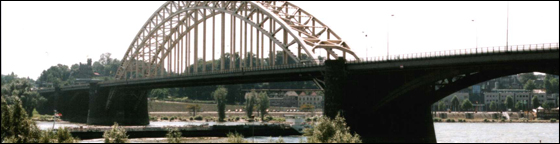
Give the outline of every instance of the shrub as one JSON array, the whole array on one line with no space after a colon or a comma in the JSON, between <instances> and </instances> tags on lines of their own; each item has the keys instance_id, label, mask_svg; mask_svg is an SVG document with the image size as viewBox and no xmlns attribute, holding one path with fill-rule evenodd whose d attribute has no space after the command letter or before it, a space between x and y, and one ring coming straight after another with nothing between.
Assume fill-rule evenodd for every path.
<instances>
[{"instance_id":1,"label":"shrub","mask_svg":"<svg viewBox=\"0 0 560 144\"><path fill-rule=\"evenodd\" d=\"M265 119L265 121L269 121L273 120L273 117L271 116L267 116Z\"/></svg>"},{"instance_id":2,"label":"shrub","mask_svg":"<svg viewBox=\"0 0 560 144\"><path fill-rule=\"evenodd\" d=\"M162 117L161 120L169 120L169 118L167 117Z\"/></svg>"},{"instance_id":3,"label":"shrub","mask_svg":"<svg viewBox=\"0 0 560 144\"><path fill-rule=\"evenodd\" d=\"M192 121L195 119L192 117L190 117L189 120Z\"/></svg>"},{"instance_id":4,"label":"shrub","mask_svg":"<svg viewBox=\"0 0 560 144\"><path fill-rule=\"evenodd\" d=\"M452 118L451 122L455 122L454 118L453 120Z\"/></svg>"},{"instance_id":5,"label":"shrub","mask_svg":"<svg viewBox=\"0 0 560 144\"><path fill-rule=\"evenodd\" d=\"M326 118L328 117L323 117L319 118L317 124L313 127L309 129L304 129L304 136L308 136L308 143L362 143L360 136L357 134L351 134L349 128L346 124L345 119L338 114L334 119Z\"/></svg>"},{"instance_id":6,"label":"shrub","mask_svg":"<svg viewBox=\"0 0 560 144\"><path fill-rule=\"evenodd\" d=\"M236 132L234 133L228 133L227 136L228 137L227 142L230 143L247 143L249 142L245 141L243 135L240 134Z\"/></svg>"},{"instance_id":7,"label":"shrub","mask_svg":"<svg viewBox=\"0 0 560 144\"><path fill-rule=\"evenodd\" d=\"M167 134L166 136L167 138L168 143L182 143L181 140L182 133L177 129L170 129Z\"/></svg>"},{"instance_id":8,"label":"shrub","mask_svg":"<svg viewBox=\"0 0 560 144\"><path fill-rule=\"evenodd\" d=\"M484 122L490 122L486 119L484 119Z\"/></svg>"},{"instance_id":9,"label":"shrub","mask_svg":"<svg viewBox=\"0 0 560 144\"><path fill-rule=\"evenodd\" d=\"M198 116L194 117L194 120L203 120L203 117L201 116Z\"/></svg>"},{"instance_id":10,"label":"shrub","mask_svg":"<svg viewBox=\"0 0 560 144\"><path fill-rule=\"evenodd\" d=\"M502 119L501 122L505 122L505 119Z\"/></svg>"},{"instance_id":11,"label":"shrub","mask_svg":"<svg viewBox=\"0 0 560 144\"><path fill-rule=\"evenodd\" d=\"M492 120L492 122L495 122L495 120Z\"/></svg>"},{"instance_id":12,"label":"shrub","mask_svg":"<svg viewBox=\"0 0 560 144\"><path fill-rule=\"evenodd\" d=\"M447 119L446 122L451 122L451 119Z\"/></svg>"},{"instance_id":13,"label":"shrub","mask_svg":"<svg viewBox=\"0 0 560 144\"><path fill-rule=\"evenodd\" d=\"M104 131L106 132L103 135L105 144L106 143L128 143L128 137L127 133L125 129L121 127L120 128L116 122L112 127L112 129L108 131Z\"/></svg>"},{"instance_id":14,"label":"shrub","mask_svg":"<svg viewBox=\"0 0 560 144\"><path fill-rule=\"evenodd\" d=\"M240 117L234 117L236 118L233 120L238 121L240 120Z\"/></svg>"},{"instance_id":15,"label":"shrub","mask_svg":"<svg viewBox=\"0 0 560 144\"><path fill-rule=\"evenodd\" d=\"M558 120L555 119L551 119L550 122L554 123Z\"/></svg>"}]
</instances>

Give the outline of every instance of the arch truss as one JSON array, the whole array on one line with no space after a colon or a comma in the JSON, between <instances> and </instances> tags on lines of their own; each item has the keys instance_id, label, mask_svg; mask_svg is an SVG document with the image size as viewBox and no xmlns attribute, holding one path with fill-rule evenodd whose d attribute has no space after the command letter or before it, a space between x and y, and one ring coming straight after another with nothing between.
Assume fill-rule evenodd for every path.
<instances>
[{"instance_id":1,"label":"arch truss","mask_svg":"<svg viewBox=\"0 0 560 144\"><path fill-rule=\"evenodd\" d=\"M123 58L122 63L117 72L116 79L123 79L155 77L187 74L238 68L248 68L298 63L303 64L319 64L319 55L314 52L318 49L326 51L327 59L340 57L344 57L348 54L359 60L357 56L343 40L331 29L312 15L291 3L283 1L171 1L164 4L147 20L130 45Z\"/></svg>"}]
</instances>

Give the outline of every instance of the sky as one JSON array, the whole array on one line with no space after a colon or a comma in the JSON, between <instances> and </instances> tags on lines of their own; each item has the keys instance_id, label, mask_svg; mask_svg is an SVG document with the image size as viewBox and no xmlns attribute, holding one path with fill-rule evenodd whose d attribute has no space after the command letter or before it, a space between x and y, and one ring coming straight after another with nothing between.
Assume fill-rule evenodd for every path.
<instances>
[{"instance_id":1,"label":"sky","mask_svg":"<svg viewBox=\"0 0 560 144\"><path fill-rule=\"evenodd\" d=\"M330 1L326 2L308 1L294 1L292 3L307 11L327 25L343 39L360 57L387 56L387 43L389 43L389 55L473 48L477 47L505 46L507 36L509 45L551 43L559 43L559 1L538 2L506 1L492 2L401 2L366 2ZM43 70L57 64L71 65L79 62L86 63L87 57L97 61L102 53L111 52L113 58L122 59L134 37L152 14L165 2L161 1L123 2L98 1L94 2L33 2L1 1L1 74L8 74L13 72L19 76L37 79ZM509 23L508 19L508 4L509 6Z\"/></svg>"}]
</instances>

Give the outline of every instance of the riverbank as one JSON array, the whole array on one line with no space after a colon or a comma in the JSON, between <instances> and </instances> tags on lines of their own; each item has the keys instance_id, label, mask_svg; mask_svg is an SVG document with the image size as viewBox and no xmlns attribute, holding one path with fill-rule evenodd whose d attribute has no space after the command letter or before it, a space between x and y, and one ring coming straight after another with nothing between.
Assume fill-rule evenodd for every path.
<instances>
[{"instance_id":1,"label":"riverbank","mask_svg":"<svg viewBox=\"0 0 560 144\"><path fill-rule=\"evenodd\" d=\"M530 113L528 114L523 113L519 112L505 112L501 113L497 112L480 112L476 113L472 112L438 112L433 115L434 122L449 123L558 123L558 121L552 122L550 120L546 120L536 119L534 115ZM460 119L464 122L459 122Z\"/></svg>"}]
</instances>

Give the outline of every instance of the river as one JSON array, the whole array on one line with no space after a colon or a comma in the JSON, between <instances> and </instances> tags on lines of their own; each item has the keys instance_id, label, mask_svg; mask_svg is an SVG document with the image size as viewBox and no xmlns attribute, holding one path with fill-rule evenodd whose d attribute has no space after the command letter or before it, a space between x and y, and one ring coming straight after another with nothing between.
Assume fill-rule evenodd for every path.
<instances>
[{"instance_id":1,"label":"river","mask_svg":"<svg viewBox=\"0 0 560 144\"><path fill-rule=\"evenodd\" d=\"M559 143L559 130L560 128L558 123L553 124L543 123L503 123L505 124L493 123L434 123L434 127L436 132L437 143L538 143L542 141L544 143ZM184 142L193 143L210 143L225 142L227 138L189 138ZM203 123L181 122L152 122L149 126L181 126L186 124L193 125L199 125ZM130 142L135 143L151 143L166 142L165 138L144 138L142 139L130 139ZM245 139L251 142L264 143L269 142L270 139L277 141L278 137L247 137ZM289 136L287 137L283 137L283 140L288 143L296 143L300 142L301 136ZM45 129L52 128L52 122L37 122L38 127L41 129ZM72 127L77 127L84 125L64 122L60 122L55 127L63 126ZM83 140L82 143L102 143L104 139L93 139L91 140ZM235 125L241 123L228 123L225 125ZM207 123L210 125L214 125L216 123Z\"/></svg>"}]
</instances>

